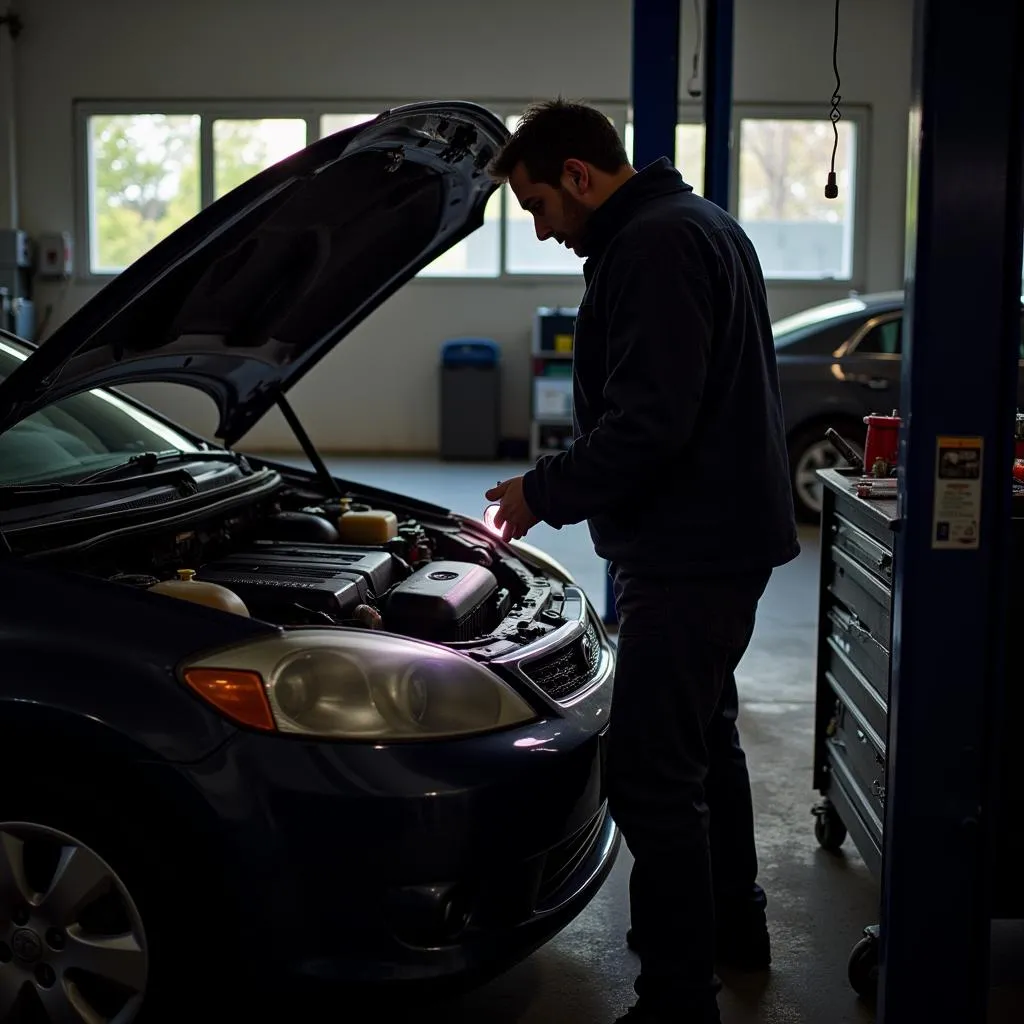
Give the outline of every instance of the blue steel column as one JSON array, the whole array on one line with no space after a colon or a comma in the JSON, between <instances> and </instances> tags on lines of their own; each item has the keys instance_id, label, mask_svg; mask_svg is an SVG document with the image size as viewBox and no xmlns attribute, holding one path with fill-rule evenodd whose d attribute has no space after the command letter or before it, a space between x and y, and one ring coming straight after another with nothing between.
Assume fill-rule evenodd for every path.
<instances>
[{"instance_id":1,"label":"blue steel column","mask_svg":"<svg viewBox=\"0 0 1024 1024\"><path fill-rule=\"evenodd\" d=\"M706 6L704 51L705 55L704 78L705 159L704 178L704 197L724 209L728 209L730 176L730 140L732 113L732 95L734 32L734 0L708 0Z\"/></svg>"},{"instance_id":2,"label":"blue steel column","mask_svg":"<svg viewBox=\"0 0 1024 1024\"><path fill-rule=\"evenodd\" d=\"M641 168L665 156L675 161L675 133L678 116L680 19L680 0L633 0L631 99L634 136L633 165ZM606 576L604 622L614 624L617 620L611 574Z\"/></svg>"},{"instance_id":3,"label":"blue steel column","mask_svg":"<svg viewBox=\"0 0 1024 1024\"><path fill-rule=\"evenodd\" d=\"M634 166L641 168L665 156L674 161L676 127L678 115L680 20L680 0L633 0L631 97L633 112L634 144Z\"/></svg>"},{"instance_id":4,"label":"blue steel column","mask_svg":"<svg viewBox=\"0 0 1024 1024\"><path fill-rule=\"evenodd\" d=\"M1013 419L1017 387L1022 220L1022 5L1019 0L917 0L911 118L907 238L907 317L903 336L901 528L897 543L885 846L882 886L880 1024L984 1021L987 1016L992 795L989 786L1007 637L1007 600ZM932 547L937 438L949 434L983 439L979 548L943 551Z\"/></svg>"}]
</instances>

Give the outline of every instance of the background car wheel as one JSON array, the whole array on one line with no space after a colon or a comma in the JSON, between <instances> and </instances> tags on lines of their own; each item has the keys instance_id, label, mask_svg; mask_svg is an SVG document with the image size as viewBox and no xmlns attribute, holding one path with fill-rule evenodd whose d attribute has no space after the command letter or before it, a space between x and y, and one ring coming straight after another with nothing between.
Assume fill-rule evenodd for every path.
<instances>
[{"instance_id":1,"label":"background car wheel","mask_svg":"<svg viewBox=\"0 0 1024 1024\"><path fill-rule=\"evenodd\" d=\"M831 426L845 438L863 446L865 426L853 418L839 417L834 420L819 420L797 429L791 436L789 442L789 459L792 491L797 518L802 522L815 523L821 518L822 489L816 475L819 470L841 467L848 464L825 437L825 431Z\"/></svg>"},{"instance_id":2,"label":"background car wheel","mask_svg":"<svg viewBox=\"0 0 1024 1024\"><path fill-rule=\"evenodd\" d=\"M123 806L112 793L49 779L44 787L35 780L20 793L0 793L0 1019L7 1024L101 1020L116 1024L157 1024L203 1019L233 984L228 961L217 963L235 945L206 911L203 900L216 897L219 887L208 879L205 886L171 841L164 844L138 806Z\"/></svg>"}]
</instances>

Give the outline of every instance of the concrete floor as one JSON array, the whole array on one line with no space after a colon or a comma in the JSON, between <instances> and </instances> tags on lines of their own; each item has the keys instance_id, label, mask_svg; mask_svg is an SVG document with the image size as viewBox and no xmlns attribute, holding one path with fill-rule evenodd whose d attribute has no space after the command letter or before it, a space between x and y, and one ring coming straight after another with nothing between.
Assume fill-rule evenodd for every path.
<instances>
[{"instance_id":1,"label":"concrete floor","mask_svg":"<svg viewBox=\"0 0 1024 1024\"><path fill-rule=\"evenodd\" d=\"M815 842L810 808L817 797L811 788L814 651L818 546L816 530L805 530L801 558L776 573L763 600L754 641L739 670L742 732L752 773L763 884L769 894L774 968L764 975L722 975L725 988L720 999L724 1024L853 1024L874 1019L847 985L846 960L864 925L877 921L878 889L850 843L840 857L827 854ZM504 976L453 1002L416 1012L418 1021L475 1024L584 1024L610 1022L633 1001L632 984L637 962L623 944L628 921L627 883L630 859L625 848L609 881L588 909L553 941ZM330 467L338 476L421 497L478 516L486 503L482 492L497 480L525 469L515 465L446 464L429 461L334 459ZM991 1024L1024 1021L1024 930L1016 924L995 929ZM576 575L601 610L604 606L604 564L594 555L585 526L556 530L539 526L527 539L552 553Z\"/></svg>"}]
</instances>

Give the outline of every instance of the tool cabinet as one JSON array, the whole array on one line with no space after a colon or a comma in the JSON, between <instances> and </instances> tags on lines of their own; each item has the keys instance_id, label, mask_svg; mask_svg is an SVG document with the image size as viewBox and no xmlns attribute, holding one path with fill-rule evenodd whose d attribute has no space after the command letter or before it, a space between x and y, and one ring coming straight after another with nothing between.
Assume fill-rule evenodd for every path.
<instances>
[{"instance_id":1,"label":"tool cabinet","mask_svg":"<svg viewBox=\"0 0 1024 1024\"><path fill-rule=\"evenodd\" d=\"M816 838L823 848L837 853L849 837L876 879L880 877L883 863L890 671L896 538L899 522L895 499L862 499L852 491L850 471L828 470L819 472L823 483L815 709L814 787L823 798L814 808ZM1024 861L1024 761L1015 755L1009 728L1000 759L997 855L994 918L1024 919L1024 887L1020 884ZM849 983L863 997L871 1001L877 981L877 927L869 927L850 955ZM1024 673L1019 656L1007 657L1007 682L1003 722L1016 723L1024 713ZM1011 582L1024 578L1024 512L1015 496ZM1011 623L1024 620L1024 595L1011 583ZM936 623L936 643L944 642L943 625Z\"/></svg>"}]
</instances>

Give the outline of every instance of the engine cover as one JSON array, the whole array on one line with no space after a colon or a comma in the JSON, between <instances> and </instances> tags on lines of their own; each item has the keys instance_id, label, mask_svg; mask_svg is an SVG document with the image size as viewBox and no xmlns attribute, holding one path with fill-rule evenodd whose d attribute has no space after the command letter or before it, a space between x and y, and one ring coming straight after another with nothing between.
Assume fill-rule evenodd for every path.
<instances>
[{"instance_id":1,"label":"engine cover","mask_svg":"<svg viewBox=\"0 0 1024 1024\"><path fill-rule=\"evenodd\" d=\"M275 541L257 541L252 550L266 565L307 565L334 566L345 572L356 574L365 580L369 592L362 597L382 596L393 584L398 564L389 552L377 550L349 549L333 544L300 543Z\"/></svg>"},{"instance_id":2,"label":"engine cover","mask_svg":"<svg viewBox=\"0 0 1024 1024\"><path fill-rule=\"evenodd\" d=\"M418 570L396 586L390 595L384 615L385 626L390 631L437 643L467 641L486 632L493 614L498 583L493 573L485 567L457 561L436 561Z\"/></svg>"},{"instance_id":3,"label":"engine cover","mask_svg":"<svg viewBox=\"0 0 1024 1024\"><path fill-rule=\"evenodd\" d=\"M292 621L296 611L328 615L333 621L344 622L349 619L356 606L385 591L390 584L394 563L390 553L378 551L351 551L335 547L268 542L258 545L258 549L236 554L203 566L197 574L197 579L219 584L233 591L243 600L254 616L272 621Z\"/></svg>"}]
</instances>

